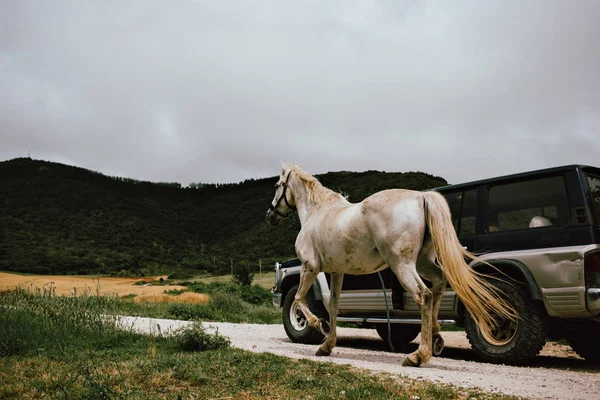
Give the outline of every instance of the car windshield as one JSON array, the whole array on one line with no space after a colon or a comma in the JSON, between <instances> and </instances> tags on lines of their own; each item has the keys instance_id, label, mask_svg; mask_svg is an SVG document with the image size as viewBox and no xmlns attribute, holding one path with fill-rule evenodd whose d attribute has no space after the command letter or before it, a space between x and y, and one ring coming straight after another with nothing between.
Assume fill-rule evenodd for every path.
<instances>
[{"instance_id":1,"label":"car windshield","mask_svg":"<svg viewBox=\"0 0 600 400\"><path fill-rule=\"evenodd\" d=\"M586 174L592 198L592 206L594 209L595 220L597 224L600 224L600 175L594 174L590 174Z\"/></svg>"}]
</instances>

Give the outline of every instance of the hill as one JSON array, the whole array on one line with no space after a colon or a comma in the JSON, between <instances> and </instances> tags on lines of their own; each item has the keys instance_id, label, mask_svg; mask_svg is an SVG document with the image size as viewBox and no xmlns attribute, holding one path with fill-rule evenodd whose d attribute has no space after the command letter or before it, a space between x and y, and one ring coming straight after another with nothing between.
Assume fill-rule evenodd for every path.
<instances>
[{"instance_id":1,"label":"hill","mask_svg":"<svg viewBox=\"0 0 600 400\"><path fill-rule=\"evenodd\" d=\"M231 264L245 263L257 267L260 258L265 265L294 256L294 241L299 229L298 221L286 221L274 229L265 223L265 213L274 193L273 187L278 177L246 181L236 184L202 184L183 187L177 183L155 183L108 176L78 167L27 158L19 158L0 163L0 270L50 274L119 274L128 275L170 272L181 269L205 270L216 273L229 271ZM389 173L376 171L356 172L328 172L317 177L326 187L348 194L351 201L358 201L377 191L393 187L420 190L447 184L444 179L419 172Z\"/></svg>"}]
</instances>

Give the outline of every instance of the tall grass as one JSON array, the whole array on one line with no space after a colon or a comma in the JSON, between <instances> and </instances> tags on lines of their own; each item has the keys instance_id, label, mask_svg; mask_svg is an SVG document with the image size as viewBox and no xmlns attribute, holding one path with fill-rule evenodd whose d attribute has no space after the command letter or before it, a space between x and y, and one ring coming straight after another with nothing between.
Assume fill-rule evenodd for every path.
<instances>
[{"instance_id":1,"label":"tall grass","mask_svg":"<svg viewBox=\"0 0 600 400\"><path fill-rule=\"evenodd\" d=\"M87 293L81 294L74 293L70 296L57 296L52 286L30 290L20 289L0 293L0 356L43 354L55 357L69 356L74 351L79 351L83 348L91 350L96 349L108 349L135 341L137 335L117 328L111 315L116 303L113 298L102 296L92 296Z\"/></svg>"}]
</instances>

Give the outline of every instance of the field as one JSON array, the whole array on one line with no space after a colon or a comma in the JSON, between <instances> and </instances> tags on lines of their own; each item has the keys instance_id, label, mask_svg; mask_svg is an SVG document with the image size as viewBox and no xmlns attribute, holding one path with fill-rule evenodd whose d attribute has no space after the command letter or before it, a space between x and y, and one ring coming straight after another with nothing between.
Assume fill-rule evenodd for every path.
<instances>
[{"instance_id":1,"label":"field","mask_svg":"<svg viewBox=\"0 0 600 400\"><path fill-rule=\"evenodd\" d=\"M32 286L41 288L48 285L52 285L55 289L56 294L63 295L72 294L74 289L81 293L88 290L91 294L111 295L121 297L134 294L137 295L155 295L160 294L169 289L185 289L185 287L177 285L162 286L140 285L136 285L136 282L142 281L149 282L158 282L162 276L148 277L109 277L87 276L51 275L25 275L13 273L0 272L0 291L15 288L19 286L26 288ZM163 279L168 278L164 275Z\"/></svg>"},{"instance_id":2,"label":"field","mask_svg":"<svg viewBox=\"0 0 600 400\"><path fill-rule=\"evenodd\" d=\"M85 293L106 295L132 299L136 302L204 304L209 300L206 294L187 292L188 287L177 283L192 282L201 282L205 283L218 282L228 283L232 280L230 275L210 277L202 276L183 280L167 281L167 276L139 277L113 277L91 276L47 275L32 275L0 272L0 291L10 290L19 287L26 288L37 288L52 287L57 295L70 295L74 293ZM274 272L255 274L254 284L270 290L274 280ZM177 296L166 294L166 292L179 294Z\"/></svg>"}]
</instances>

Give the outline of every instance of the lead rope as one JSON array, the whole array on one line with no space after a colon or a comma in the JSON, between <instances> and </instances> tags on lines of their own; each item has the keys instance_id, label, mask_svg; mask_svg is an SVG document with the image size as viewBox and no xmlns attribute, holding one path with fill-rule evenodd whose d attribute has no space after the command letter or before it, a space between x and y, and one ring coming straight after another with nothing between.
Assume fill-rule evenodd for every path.
<instances>
[{"instance_id":1,"label":"lead rope","mask_svg":"<svg viewBox=\"0 0 600 400\"><path fill-rule=\"evenodd\" d=\"M391 325L390 318L388 301L384 282L380 272L377 272L382 286L386 308L387 323L388 335L388 343L389 349L391 352L395 352L391 337Z\"/></svg>"}]
</instances>

